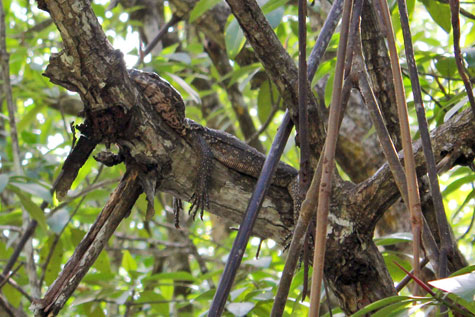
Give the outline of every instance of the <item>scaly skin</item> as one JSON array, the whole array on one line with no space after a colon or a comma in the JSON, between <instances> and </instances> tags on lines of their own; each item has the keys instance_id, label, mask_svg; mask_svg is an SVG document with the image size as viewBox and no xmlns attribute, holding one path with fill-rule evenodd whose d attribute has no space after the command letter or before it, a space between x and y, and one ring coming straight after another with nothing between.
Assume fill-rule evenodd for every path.
<instances>
[{"instance_id":1,"label":"scaly skin","mask_svg":"<svg viewBox=\"0 0 475 317\"><path fill-rule=\"evenodd\" d=\"M207 192L212 165L212 157L227 167L254 178L258 178L262 169L265 159L265 155L233 136L223 131L215 130L204 127L185 117L185 106L181 95L165 80L155 73L141 71L133 69L128 73L167 124L190 143L200 156L200 169L194 193L192 197L190 212L194 211L194 216L199 209L202 215L203 209L209 205ZM298 189L297 172L293 167L280 162L272 179L272 184L288 189L295 203Z\"/></svg>"}]
</instances>

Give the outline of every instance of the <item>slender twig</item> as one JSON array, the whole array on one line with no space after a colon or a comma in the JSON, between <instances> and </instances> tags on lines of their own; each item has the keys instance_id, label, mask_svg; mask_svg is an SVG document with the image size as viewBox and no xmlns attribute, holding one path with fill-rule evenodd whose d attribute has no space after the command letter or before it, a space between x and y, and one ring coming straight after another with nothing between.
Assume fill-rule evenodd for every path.
<instances>
[{"instance_id":1,"label":"slender twig","mask_svg":"<svg viewBox=\"0 0 475 317\"><path fill-rule=\"evenodd\" d=\"M384 154L394 179L405 204L408 206L407 185L405 173L387 129L375 96L369 84L369 76L365 70L361 49L360 47L358 53L355 57L354 70L355 81L356 80L362 96L369 111L370 116L383 149ZM434 238L424 218L423 225L424 225L423 236L425 245L434 266L438 269L439 257L439 251Z\"/></svg>"},{"instance_id":2,"label":"slender twig","mask_svg":"<svg viewBox=\"0 0 475 317\"><path fill-rule=\"evenodd\" d=\"M438 74L429 73L421 71L419 71L419 73L420 75L429 77L437 79L443 79L453 81L463 81L459 78L445 76ZM408 69L403 67L401 67L402 71L408 71ZM446 95L446 93L443 94Z\"/></svg>"},{"instance_id":3,"label":"slender twig","mask_svg":"<svg viewBox=\"0 0 475 317\"><path fill-rule=\"evenodd\" d=\"M412 279L410 275L406 275L395 287L396 291L399 293ZM424 258L423 258L419 265L420 265L421 268L424 268L427 263L429 263L429 259L426 257ZM415 272L412 269L411 273Z\"/></svg>"},{"instance_id":4,"label":"slender twig","mask_svg":"<svg viewBox=\"0 0 475 317\"><path fill-rule=\"evenodd\" d=\"M425 283L414 274L408 271L397 262L393 261L397 266L409 276L413 279L416 284L421 287L433 297L446 306L450 307L454 313L458 316L473 316L473 314L464 307L456 303L449 298L444 295L438 294L433 291L430 286Z\"/></svg>"},{"instance_id":5,"label":"slender twig","mask_svg":"<svg viewBox=\"0 0 475 317\"><path fill-rule=\"evenodd\" d=\"M461 236L456 239L459 240L460 240L464 238L471 230L475 222L475 211L473 211L472 214L470 222L466 230Z\"/></svg>"},{"instance_id":6,"label":"slender twig","mask_svg":"<svg viewBox=\"0 0 475 317\"><path fill-rule=\"evenodd\" d=\"M368 109L369 113L382 147L385 156L397 186L405 202L408 203L407 192L407 184L405 180L405 174L402 166L399 160L394 144L391 139L378 105L376 99L369 83L369 77L364 68L364 63L362 55L357 55L355 58L355 74L357 77L358 84L362 96Z\"/></svg>"},{"instance_id":7,"label":"slender twig","mask_svg":"<svg viewBox=\"0 0 475 317\"><path fill-rule=\"evenodd\" d=\"M266 120L256 132L250 137L244 141L248 144L249 144L261 135L268 127L272 121L275 116L275 115L279 109L278 106L277 106L279 102L280 104L280 99L281 97L279 96L277 105L272 105L272 109L269 115Z\"/></svg>"},{"instance_id":8,"label":"slender twig","mask_svg":"<svg viewBox=\"0 0 475 317\"><path fill-rule=\"evenodd\" d=\"M258 180L254 191L252 195L238 233L234 241L233 246L224 269L211 305L208 316L221 316L233 282L245 251L250 235L266 193L270 185L271 179L279 161L290 133L293 126L289 112L287 110L282 123L277 133L268 155L265 160L263 168Z\"/></svg>"},{"instance_id":9,"label":"slender twig","mask_svg":"<svg viewBox=\"0 0 475 317\"><path fill-rule=\"evenodd\" d=\"M39 284L40 288L43 283L47 270L47 268L55 250L61 236L68 225L71 221L74 216L75 215L86 198L85 194L78 203L73 211L69 217L68 221L64 224L61 230L58 234L56 234L53 242L49 250L49 252L45 261L42 267L43 269ZM105 166L101 164L97 173L90 187L96 183L100 176L103 170L104 167Z\"/></svg>"},{"instance_id":10,"label":"slender twig","mask_svg":"<svg viewBox=\"0 0 475 317\"><path fill-rule=\"evenodd\" d=\"M452 247L454 243L450 234L450 228L446 217L438 180L436 164L432 147L422 98L421 91L414 54L406 5L405 0L398 0L398 3L405 46L406 58L408 63L413 94L423 149L426 161L429 178L432 199L440 237L440 242L441 246L440 251L439 268L438 277L441 278L448 276L447 259L448 255L453 252Z\"/></svg>"},{"instance_id":11,"label":"slender twig","mask_svg":"<svg viewBox=\"0 0 475 317\"><path fill-rule=\"evenodd\" d=\"M33 302L33 297L32 297L19 285L12 279L12 277L14 274L13 273L8 277L3 276L5 275L0 274L0 279L4 279L9 284L23 295L30 303ZM19 267L22 265L19 265L18 268L19 270ZM17 270L18 269L14 270L17 271Z\"/></svg>"},{"instance_id":12,"label":"slender twig","mask_svg":"<svg viewBox=\"0 0 475 317\"><path fill-rule=\"evenodd\" d=\"M335 0L322 28L315 44L309 57L308 66L308 77L310 82L311 82L319 66L323 56L328 46L328 44L340 20L342 12L343 6L343 0Z\"/></svg>"},{"instance_id":13,"label":"slender twig","mask_svg":"<svg viewBox=\"0 0 475 317\"><path fill-rule=\"evenodd\" d=\"M141 53L139 58L134 66L134 67L138 67L143 61L145 57L146 56L151 52L161 39L168 31L169 28L173 26L181 20L178 16L174 15L172 15L171 19L164 25L160 29L158 33L153 40L149 43L148 44L145 50Z\"/></svg>"},{"instance_id":14,"label":"slender twig","mask_svg":"<svg viewBox=\"0 0 475 317\"><path fill-rule=\"evenodd\" d=\"M298 138L300 145L300 168L299 172L300 192L303 196L306 191L310 183L310 175L311 171L310 166L310 150L308 132L307 99L307 87L308 83L307 76L306 47L306 38L307 34L306 29L306 24L307 8L306 4L307 0L298 0L298 16L299 32L298 36L299 44L299 61L298 84L298 89L299 117Z\"/></svg>"},{"instance_id":15,"label":"slender twig","mask_svg":"<svg viewBox=\"0 0 475 317\"><path fill-rule=\"evenodd\" d=\"M466 10L462 8L460 8L460 13L466 17L475 20L475 15ZM449 0L437 0L437 1L442 3L449 4ZM473 0L472 2L462 2L460 3L470 4L474 4Z\"/></svg>"},{"instance_id":16,"label":"slender twig","mask_svg":"<svg viewBox=\"0 0 475 317\"><path fill-rule=\"evenodd\" d=\"M20 152L18 140L18 135L15 114L15 107L12 94L10 78L9 59L9 54L7 51L6 43L5 20L5 13L3 9L3 0L0 0L0 60L3 77L2 79L3 83L2 87L6 100L9 118L10 132L13 160L14 172L21 175Z\"/></svg>"},{"instance_id":17,"label":"slender twig","mask_svg":"<svg viewBox=\"0 0 475 317\"><path fill-rule=\"evenodd\" d=\"M296 265L298 261L300 251L305 239L304 235L307 231L311 217L315 214L318 198L317 193L321 177L321 158L315 170L315 171L305 199L302 204L292 238L284 268L272 310L271 316L281 316L283 312L292 280ZM331 10L318 37L315 45L309 57L307 73L308 81L311 82L319 65L337 25L340 19L342 11L343 0L336 0L333 5Z\"/></svg>"},{"instance_id":18,"label":"slender twig","mask_svg":"<svg viewBox=\"0 0 475 317\"><path fill-rule=\"evenodd\" d=\"M320 304L321 282L322 282L325 251L329 206L331 193L334 162L339 126L338 122L341 115L342 103L342 92L346 52L348 40L350 22L353 0L345 0L343 9L341 33L337 55L337 62L334 79L330 111L328 122L328 132L323 153L322 172L322 176L319 189L317 215L317 225L315 235L315 246L313 263L312 286L309 316L319 316Z\"/></svg>"},{"instance_id":19,"label":"slender twig","mask_svg":"<svg viewBox=\"0 0 475 317\"><path fill-rule=\"evenodd\" d=\"M22 232L22 229L19 227L11 225L0 225L0 230L7 230L11 231Z\"/></svg>"},{"instance_id":20,"label":"slender twig","mask_svg":"<svg viewBox=\"0 0 475 317\"><path fill-rule=\"evenodd\" d=\"M4 268L2 272L5 275L9 274L8 273L13 267L18 258L26 243L34 232L38 224L37 220L32 219L34 220L30 221L20 240L16 246L14 251L12 255L10 256L9 260Z\"/></svg>"},{"instance_id":21,"label":"slender twig","mask_svg":"<svg viewBox=\"0 0 475 317\"><path fill-rule=\"evenodd\" d=\"M379 7L385 26L386 36L390 53L391 69L395 90L397 107L401 133L402 144L404 152L404 160L405 172L407 183L409 208L411 216L411 220L413 237L413 262L415 275L420 277L420 271L419 267L422 221L422 217L421 206L417 182L417 175L415 169L415 161L412 146L412 142L410 132L407 107L405 99L405 95L400 66L395 42L394 31L392 26L391 17L387 1L383 0L379 0Z\"/></svg>"},{"instance_id":22,"label":"slender twig","mask_svg":"<svg viewBox=\"0 0 475 317\"><path fill-rule=\"evenodd\" d=\"M115 184L120 181L120 178L116 178L112 179L108 179L100 182L94 183L75 194L69 196L69 194L62 203L55 207L51 209L50 214L49 212L48 217L51 217L54 213L63 208L70 203L78 198L83 197L87 195L92 192L96 191L98 189L103 189L110 185Z\"/></svg>"},{"instance_id":23,"label":"slender twig","mask_svg":"<svg viewBox=\"0 0 475 317\"><path fill-rule=\"evenodd\" d=\"M14 270L10 272L6 275L1 274L0 285L0 289L8 282L10 278L14 276L18 270L22 267L23 264L21 262Z\"/></svg>"},{"instance_id":24,"label":"slender twig","mask_svg":"<svg viewBox=\"0 0 475 317\"><path fill-rule=\"evenodd\" d=\"M0 306L5 312L8 316L15 317L14 307L11 306L6 299L1 293L0 296ZM3 5L1 2L0 5L4 6Z\"/></svg>"},{"instance_id":25,"label":"slender twig","mask_svg":"<svg viewBox=\"0 0 475 317\"><path fill-rule=\"evenodd\" d=\"M467 71L464 65L464 61L461 50L460 45L460 30L459 15L460 7L459 0L449 0L451 12L451 20L453 29L453 33L454 51L455 59L459 73L463 81L471 107L473 115L475 116L475 99L473 93L472 86L469 78L467 74Z\"/></svg>"},{"instance_id":26,"label":"slender twig","mask_svg":"<svg viewBox=\"0 0 475 317\"><path fill-rule=\"evenodd\" d=\"M321 155L313 175L312 181L306 195L305 199L302 204L296 226L295 227L284 268L282 272L282 276L279 285L272 310L271 316L282 316L293 276L299 257L300 251L306 239L305 235L311 224L310 220L315 215L318 202L318 191L320 184L322 173L322 157ZM343 88L343 105L346 105L347 101L348 101L352 84L350 81L345 81L345 84ZM339 125L341 125L342 116L340 116Z\"/></svg>"},{"instance_id":27,"label":"slender twig","mask_svg":"<svg viewBox=\"0 0 475 317\"><path fill-rule=\"evenodd\" d=\"M22 175L23 171L20 162L20 149L18 139L18 134L15 115L16 110L14 105L10 79L9 58L6 45L5 18L5 13L3 9L3 1L0 0L0 63L2 71L3 90L6 100L9 117L10 133L11 140L14 172L18 175ZM36 270L33 257L33 249L31 241L29 238L37 224L35 220L30 219L29 214L22 208L23 227L25 232L15 250L3 272L6 276L13 266L22 250L25 249L26 256L27 260L26 269L28 276L34 295L39 296L41 292L37 286L37 281Z\"/></svg>"},{"instance_id":28,"label":"slender twig","mask_svg":"<svg viewBox=\"0 0 475 317\"><path fill-rule=\"evenodd\" d=\"M309 127L307 107L307 88L308 82L307 73L306 50L306 40L307 33L306 27L307 7L306 0L298 0L298 18L299 30L298 34L299 48L298 88L299 117L298 138L300 147L299 180L298 201L303 200L305 194L309 186L310 182L311 167L310 166L310 150L308 132ZM302 302L307 295L308 285L308 272L309 252L304 251L304 276L302 296ZM309 236L307 233L306 242Z\"/></svg>"}]
</instances>

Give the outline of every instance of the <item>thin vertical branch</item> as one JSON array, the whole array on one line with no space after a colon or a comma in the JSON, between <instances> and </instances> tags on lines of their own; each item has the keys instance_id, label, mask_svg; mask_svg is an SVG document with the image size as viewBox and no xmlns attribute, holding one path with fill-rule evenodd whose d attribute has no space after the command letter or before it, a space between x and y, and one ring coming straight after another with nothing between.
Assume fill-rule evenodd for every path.
<instances>
[{"instance_id":1,"label":"thin vertical branch","mask_svg":"<svg viewBox=\"0 0 475 317\"><path fill-rule=\"evenodd\" d=\"M307 87L308 83L307 76L306 47L306 38L307 34L306 29L306 15L307 9L306 0L299 0L298 3L299 43L299 63L298 84L299 120L299 125L298 138L300 145L300 168L299 172L300 182L300 191L302 194L306 192L310 182L310 165L309 161L310 157L310 151L308 133L307 99Z\"/></svg>"},{"instance_id":2,"label":"thin vertical branch","mask_svg":"<svg viewBox=\"0 0 475 317\"><path fill-rule=\"evenodd\" d=\"M0 0L0 57L2 73L3 89L4 94L6 98L7 107L9 116L10 134L12 146L13 163L15 174L21 174L20 155L15 115L16 110L13 101L10 79L9 58L9 54L7 51L6 42L6 38L5 13L3 9L3 0Z\"/></svg>"},{"instance_id":3,"label":"thin vertical branch","mask_svg":"<svg viewBox=\"0 0 475 317\"><path fill-rule=\"evenodd\" d=\"M340 40L337 55L337 62L333 86L332 101L328 122L328 132L323 153L322 172L322 176L319 189L317 215L317 224L315 236L315 246L313 264L312 286L309 316L318 316L320 307L321 281L322 283L328 218L329 206L330 201L336 144L338 136L339 121L342 105L342 89L343 83L346 52L353 0L345 0L343 11Z\"/></svg>"},{"instance_id":4,"label":"thin vertical branch","mask_svg":"<svg viewBox=\"0 0 475 317\"><path fill-rule=\"evenodd\" d=\"M460 7L459 0L449 0L451 12L451 19L453 30L454 53L457 66L460 75L463 81L471 107L473 115L475 116L475 99L474 97L471 83L467 75L467 72L465 68L460 46L460 28L459 17Z\"/></svg>"},{"instance_id":5,"label":"thin vertical branch","mask_svg":"<svg viewBox=\"0 0 475 317\"><path fill-rule=\"evenodd\" d=\"M158 33L153 40L149 43L148 44L145 50L141 53L139 58L134 66L134 67L138 67L143 61L145 57L146 56L151 52L161 39L168 31L168 29L176 24L181 20L178 16L174 15L172 15L171 19L164 25L161 27Z\"/></svg>"},{"instance_id":6,"label":"thin vertical branch","mask_svg":"<svg viewBox=\"0 0 475 317\"><path fill-rule=\"evenodd\" d=\"M289 111L286 111L283 121L276 135L268 155L265 160L262 170L253 193L251 197L237 235L234 241L233 246L222 274L215 294L209 310L208 316L221 316L223 312L225 304L247 245L253 227L257 218L258 213L271 182L272 177L279 161L293 126Z\"/></svg>"},{"instance_id":7,"label":"thin vertical branch","mask_svg":"<svg viewBox=\"0 0 475 317\"><path fill-rule=\"evenodd\" d=\"M399 61L395 42L394 31L392 25L391 18L388 5L386 0L379 0L379 7L385 26L386 33L390 54L391 68L395 89L397 106L401 132L402 142L404 153L404 161L406 180L407 180L409 208L411 216L411 221L413 237L413 260L414 272L416 276L420 276L419 260L420 256L421 233L422 227L422 213L417 181L417 177L415 169L415 163L410 132L407 107L405 100L405 95Z\"/></svg>"},{"instance_id":8,"label":"thin vertical branch","mask_svg":"<svg viewBox=\"0 0 475 317\"><path fill-rule=\"evenodd\" d=\"M359 54L356 54L353 72L363 98L368 109L374 126L379 139L382 146L383 152L389 165L391 172L405 204L408 206L408 202L407 185L405 173L387 129L384 122L379 106L369 83L369 77L365 70L361 49L359 47ZM423 239L428 256L431 260L433 266L438 270L440 254L439 250L425 219L423 219L424 230L423 231Z\"/></svg>"},{"instance_id":9,"label":"thin vertical branch","mask_svg":"<svg viewBox=\"0 0 475 317\"><path fill-rule=\"evenodd\" d=\"M415 59L410 30L407 9L405 0L398 0L399 11L405 46L406 57L408 64L413 94L421 138L428 171L431 194L441 242L439 264L439 270L437 274L439 278L448 277L447 258L448 254L452 253L452 246L453 244L449 229L449 225L446 216L438 181L436 164L432 148L424 107Z\"/></svg>"},{"instance_id":10,"label":"thin vertical branch","mask_svg":"<svg viewBox=\"0 0 475 317\"><path fill-rule=\"evenodd\" d=\"M322 58L327 48L331 38L341 17L343 5L343 0L335 0L329 13L325 21L320 33L309 57L308 66L308 73L307 75L310 82L311 82L320 64Z\"/></svg>"},{"instance_id":11,"label":"thin vertical branch","mask_svg":"<svg viewBox=\"0 0 475 317\"><path fill-rule=\"evenodd\" d=\"M298 131L298 139L300 147L300 159L299 180L298 201L303 200L310 184L311 171L310 162L310 148L309 143L308 130L307 93L308 77L307 79L306 44L307 31L306 28L307 0L298 0L299 46L299 58L298 81L299 124ZM302 296L302 300L304 300L307 294L308 286L308 253L304 252L304 259L305 265L304 272L304 276ZM297 213L296 209L299 207L294 208L294 213ZM298 205L294 201L294 206ZM307 234L306 241L308 238Z\"/></svg>"},{"instance_id":12,"label":"thin vertical branch","mask_svg":"<svg viewBox=\"0 0 475 317\"><path fill-rule=\"evenodd\" d=\"M272 310L271 316L281 316L283 313L289 290L297 263L299 258L299 254L305 239L304 235L307 231L311 217L315 214L318 201L318 190L321 178L322 160L320 159L314 173L311 183L299 212L299 216L294 230L286 261ZM330 11L309 57L307 73L308 81L311 82L319 66L324 53L339 21L341 16L343 4L343 0L336 0L333 4L331 11ZM350 81L345 83L343 96L345 100L349 97L350 87Z\"/></svg>"},{"instance_id":13,"label":"thin vertical branch","mask_svg":"<svg viewBox=\"0 0 475 317\"><path fill-rule=\"evenodd\" d=\"M15 114L16 110L13 99L10 80L9 55L7 51L6 42L5 19L5 13L3 9L3 1L0 0L0 54L1 66L3 77L3 90L6 97L7 107L9 116L10 134L12 146L13 164L14 171L18 176L23 174L20 161L20 152ZM35 297L39 297L40 293L34 260L33 247L30 239L26 239L21 241L26 254L26 269L34 298ZM23 229L26 230L35 226L35 220L31 220L27 212L24 209L22 213L23 223Z\"/></svg>"}]
</instances>

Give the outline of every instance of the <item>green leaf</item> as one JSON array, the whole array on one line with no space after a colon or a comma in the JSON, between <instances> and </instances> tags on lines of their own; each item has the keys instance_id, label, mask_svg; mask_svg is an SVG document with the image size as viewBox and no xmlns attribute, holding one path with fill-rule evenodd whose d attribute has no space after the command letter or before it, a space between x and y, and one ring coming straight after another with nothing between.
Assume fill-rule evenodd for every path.
<instances>
[{"instance_id":1,"label":"green leaf","mask_svg":"<svg viewBox=\"0 0 475 317\"><path fill-rule=\"evenodd\" d=\"M10 190L16 194L19 198L23 206L27 211L32 218L36 220L41 227L46 231L48 231L48 229L45 216L43 211L38 205L34 203L28 195L24 194L21 190L14 186L9 186Z\"/></svg>"},{"instance_id":2,"label":"green leaf","mask_svg":"<svg viewBox=\"0 0 475 317\"><path fill-rule=\"evenodd\" d=\"M440 26L449 34L451 30L451 13L449 5L442 3L438 1L428 0L421 0L429 13L435 22Z\"/></svg>"},{"instance_id":3,"label":"green leaf","mask_svg":"<svg viewBox=\"0 0 475 317\"><path fill-rule=\"evenodd\" d=\"M212 299L213 299L214 295L216 291L216 289L211 289L204 292L203 292L196 297L195 297L193 301L202 301L206 302Z\"/></svg>"},{"instance_id":4,"label":"green leaf","mask_svg":"<svg viewBox=\"0 0 475 317\"><path fill-rule=\"evenodd\" d=\"M454 57L440 56L436 58L436 65L435 63L436 68L440 73L442 76L447 77L454 77L457 71L457 67L456 62Z\"/></svg>"},{"instance_id":5,"label":"green leaf","mask_svg":"<svg viewBox=\"0 0 475 317\"><path fill-rule=\"evenodd\" d=\"M475 271L475 265L472 265L465 267L451 274L451 276L455 276L463 274L470 273L474 271Z\"/></svg>"},{"instance_id":6,"label":"green leaf","mask_svg":"<svg viewBox=\"0 0 475 317\"><path fill-rule=\"evenodd\" d=\"M412 234L407 232L398 232L396 233L391 234L381 237L375 238L374 241L377 245L381 246L399 244L397 243L411 242L412 240Z\"/></svg>"},{"instance_id":7,"label":"green leaf","mask_svg":"<svg viewBox=\"0 0 475 317\"><path fill-rule=\"evenodd\" d=\"M231 78L227 85L228 85L228 87L232 85L239 80L242 76L250 77L257 71L260 69L260 65L257 63L249 65L243 67L239 67L238 69L232 71L232 73L228 74L227 75L223 77L223 80L227 79L230 75Z\"/></svg>"},{"instance_id":8,"label":"green leaf","mask_svg":"<svg viewBox=\"0 0 475 317\"><path fill-rule=\"evenodd\" d=\"M258 93L257 103L258 117L261 123L266 122L272 110L273 102L275 103L279 95L277 89L273 84L268 81L264 81L261 86ZM271 88L272 86L272 96L271 93Z\"/></svg>"},{"instance_id":9,"label":"green leaf","mask_svg":"<svg viewBox=\"0 0 475 317\"><path fill-rule=\"evenodd\" d=\"M201 100L198 93L185 81L180 77L174 74L170 73L166 73L167 76L169 76L188 93L195 103L200 104L201 104Z\"/></svg>"},{"instance_id":10,"label":"green leaf","mask_svg":"<svg viewBox=\"0 0 475 317\"><path fill-rule=\"evenodd\" d=\"M26 144L31 145L35 145L39 140L39 135L36 134L29 131L24 130L22 131L21 132L21 138Z\"/></svg>"},{"instance_id":11,"label":"green leaf","mask_svg":"<svg viewBox=\"0 0 475 317\"><path fill-rule=\"evenodd\" d=\"M197 279L191 275L191 273L184 271L178 271L176 272L170 272L153 274L152 276L147 277L143 279L144 283L146 281L151 281L155 280L157 281L165 279L173 280L177 281L194 281Z\"/></svg>"},{"instance_id":12,"label":"green leaf","mask_svg":"<svg viewBox=\"0 0 475 317\"><path fill-rule=\"evenodd\" d=\"M11 212L5 213L7 212L1 212L0 215L0 223L3 225L12 225L21 226L22 222L22 214L21 210L17 209L17 210Z\"/></svg>"},{"instance_id":13,"label":"green leaf","mask_svg":"<svg viewBox=\"0 0 475 317\"><path fill-rule=\"evenodd\" d=\"M194 7L191 11L190 13L189 22L192 23L203 14L207 11L211 9L222 0L200 0Z\"/></svg>"},{"instance_id":14,"label":"green leaf","mask_svg":"<svg viewBox=\"0 0 475 317\"><path fill-rule=\"evenodd\" d=\"M475 174L471 174L460 178L452 182L447 186L443 192L444 198L447 194L448 195L458 189L463 185L465 184L469 184L475 181Z\"/></svg>"},{"instance_id":15,"label":"green leaf","mask_svg":"<svg viewBox=\"0 0 475 317\"><path fill-rule=\"evenodd\" d=\"M245 42L245 38L243 33L236 19L235 20L231 15L230 19L231 19L227 26L225 30L225 40L226 48L228 55L231 59L234 59L241 49Z\"/></svg>"},{"instance_id":16,"label":"green leaf","mask_svg":"<svg viewBox=\"0 0 475 317\"><path fill-rule=\"evenodd\" d=\"M27 109L30 110L22 116L17 126L18 127L18 131L24 131L28 129L36 120L36 118L37 114L41 112L45 106L44 102L39 104L37 103L36 103Z\"/></svg>"},{"instance_id":17,"label":"green leaf","mask_svg":"<svg viewBox=\"0 0 475 317\"><path fill-rule=\"evenodd\" d=\"M363 316L366 314L370 313L375 310L380 309L387 306L391 304L404 302L405 301L409 299L411 299L411 297L407 296L393 296L391 297L385 298L377 301L368 305L353 315L352 316L352 317L356 317Z\"/></svg>"},{"instance_id":18,"label":"green leaf","mask_svg":"<svg viewBox=\"0 0 475 317\"><path fill-rule=\"evenodd\" d=\"M43 186L40 185L35 183L21 183L13 181L9 184L13 187L15 187L22 191L30 194L37 197L41 198L49 203L52 203L52 197L50 191Z\"/></svg>"},{"instance_id":19,"label":"green leaf","mask_svg":"<svg viewBox=\"0 0 475 317\"><path fill-rule=\"evenodd\" d=\"M21 302L21 300L23 296L20 292L9 284L8 283L2 286L2 292L10 304L11 304L16 308L18 308Z\"/></svg>"},{"instance_id":20,"label":"green leaf","mask_svg":"<svg viewBox=\"0 0 475 317\"><path fill-rule=\"evenodd\" d=\"M471 299L472 300L467 300L453 293L448 293L448 298L456 305L460 307L464 307L467 310L473 314L470 314L466 312L463 316L475 316L475 300Z\"/></svg>"},{"instance_id":21,"label":"green leaf","mask_svg":"<svg viewBox=\"0 0 475 317\"><path fill-rule=\"evenodd\" d=\"M7 185L9 181L9 175L7 174L0 174L0 192L1 194Z\"/></svg>"},{"instance_id":22,"label":"green leaf","mask_svg":"<svg viewBox=\"0 0 475 317\"><path fill-rule=\"evenodd\" d=\"M414 299L405 300L397 303L394 303L385 307L381 309L375 313L371 314L372 317L404 317L409 316L409 311L414 307L413 305L418 299L414 298ZM431 300L430 298L427 299Z\"/></svg>"},{"instance_id":23,"label":"green leaf","mask_svg":"<svg viewBox=\"0 0 475 317\"><path fill-rule=\"evenodd\" d=\"M166 300L162 295L157 293L154 291L142 291L144 292L140 292L140 297L134 302L139 303L141 303L155 301L163 301L165 302Z\"/></svg>"},{"instance_id":24,"label":"green leaf","mask_svg":"<svg viewBox=\"0 0 475 317\"><path fill-rule=\"evenodd\" d=\"M67 209L66 208L62 208L58 210L55 213L48 217L47 222L48 225L51 230L55 233L59 234L67 224L69 220L69 213Z\"/></svg>"},{"instance_id":25,"label":"green leaf","mask_svg":"<svg viewBox=\"0 0 475 317\"><path fill-rule=\"evenodd\" d=\"M226 306L226 309L230 312L235 316L244 316L246 315L254 308L255 304L251 302L243 302L241 303L231 303Z\"/></svg>"},{"instance_id":26,"label":"green leaf","mask_svg":"<svg viewBox=\"0 0 475 317\"><path fill-rule=\"evenodd\" d=\"M283 17L285 11L283 7L282 7L277 8L277 9L266 14L265 15L270 24L273 29L277 27L280 23Z\"/></svg>"},{"instance_id":27,"label":"green leaf","mask_svg":"<svg viewBox=\"0 0 475 317\"><path fill-rule=\"evenodd\" d=\"M428 282L431 286L438 288L447 292L453 293L464 299L468 301L475 301L475 272L469 273L452 277L436 280Z\"/></svg>"},{"instance_id":28,"label":"green leaf","mask_svg":"<svg viewBox=\"0 0 475 317\"><path fill-rule=\"evenodd\" d=\"M99 271L103 273L111 273L111 267L108 253L104 250L100 253L100 254L98 258L96 260L93 266L95 268Z\"/></svg>"},{"instance_id":29,"label":"green leaf","mask_svg":"<svg viewBox=\"0 0 475 317\"><path fill-rule=\"evenodd\" d=\"M51 249L54 247L54 249L45 272L45 281L48 285L52 283L57 278L61 268L63 253L63 246L62 239L59 239L54 246L54 242L56 239L56 235L51 235L48 239L46 243L42 248L40 254L40 263L44 264Z\"/></svg>"},{"instance_id":30,"label":"green leaf","mask_svg":"<svg viewBox=\"0 0 475 317\"><path fill-rule=\"evenodd\" d=\"M124 250L123 253L122 261L121 265L126 271L130 273L137 270L137 264L136 262L129 252L130 251Z\"/></svg>"},{"instance_id":31,"label":"green leaf","mask_svg":"<svg viewBox=\"0 0 475 317\"><path fill-rule=\"evenodd\" d=\"M272 1L267 1L261 8L264 14L274 11L275 9L283 7L290 0L270 0Z\"/></svg>"},{"instance_id":32,"label":"green leaf","mask_svg":"<svg viewBox=\"0 0 475 317\"><path fill-rule=\"evenodd\" d=\"M406 270L411 271L411 263L408 261L406 256L397 252L385 250L382 254L387 268L393 280L402 280L406 275L398 266L393 263L396 262L403 266Z\"/></svg>"},{"instance_id":33,"label":"green leaf","mask_svg":"<svg viewBox=\"0 0 475 317\"><path fill-rule=\"evenodd\" d=\"M175 52L175 53L164 55L161 56L168 58L169 60L176 61L180 62L187 65L191 64L192 60L189 54L182 52Z\"/></svg>"}]
</instances>

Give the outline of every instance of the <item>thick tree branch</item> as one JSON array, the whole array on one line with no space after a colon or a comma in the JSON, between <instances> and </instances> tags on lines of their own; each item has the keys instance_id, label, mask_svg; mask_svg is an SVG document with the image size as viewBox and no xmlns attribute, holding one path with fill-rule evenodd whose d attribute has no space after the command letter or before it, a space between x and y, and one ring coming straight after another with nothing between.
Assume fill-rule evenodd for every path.
<instances>
[{"instance_id":1,"label":"thick tree branch","mask_svg":"<svg viewBox=\"0 0 475 317\"><path fill-rule=\"evenodd\" d=\"M121 182L113 193L96 221L76 249L73 255L66 264L60 275L50 287L42 300L36 302L33 306L36 315L45 316L58 313L79 284L82 279L106 245L109 239L123 218L128 216L132 207L142 190L137 180L140 172L136 169L130 169L124 176Z\"/></svg>"}]
</instances>

